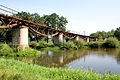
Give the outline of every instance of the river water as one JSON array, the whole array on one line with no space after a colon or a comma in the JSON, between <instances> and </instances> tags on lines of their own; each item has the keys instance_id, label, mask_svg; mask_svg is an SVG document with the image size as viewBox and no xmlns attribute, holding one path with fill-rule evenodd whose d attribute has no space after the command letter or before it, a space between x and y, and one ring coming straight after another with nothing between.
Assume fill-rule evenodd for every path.
<instances>
[{"instance_id":1,"label":"river water","mask_svg":"<svg viewBox=\"0 0 120 80\"><path fill-rule=\"evenodd\" d=\"M14 59L24 61L22 62L26 62L39 65L47 67L65 67L73 69L86 69L84 70L89 69L91 69L96 72L99 73L109 73L120 74L120 49L82 49L80 50L74 50L58 51L42 51L42 55L41 53L38 57L14 57Z\"/></svg>"}]
</instances>

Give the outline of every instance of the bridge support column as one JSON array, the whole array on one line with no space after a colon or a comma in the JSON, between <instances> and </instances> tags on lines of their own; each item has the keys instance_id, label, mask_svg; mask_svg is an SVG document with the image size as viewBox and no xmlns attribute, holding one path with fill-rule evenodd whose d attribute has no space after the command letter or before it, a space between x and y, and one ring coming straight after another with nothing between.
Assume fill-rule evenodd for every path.
<instances>
[{"instance_id":1,"label":"bridge support column","mask_svg":"<svg viewBox=\"0 0 120 80\"><path fill-rule=\"evenodd\" d=\"M23 48L28 47L28 27L24 26L20 26L20 27L13 30L12 40L13 46L14 47L22 47Z\"/></svg>"},{"instance_id":2,"label":"bridge support column","mask_svg":"<svg viewBox=\"0 0 120 80\"><path fill-rule=\"evenodd\" d=\"M71 40L74 41L72 42L78 41L80 37L78 36L77 36Z\"/></svg>"},{"instance_id":3,"label":"bridge support column","mask_svg":"<svg viewBox=\"0 0 120 80\"><path fill-rule=\"evenodd\" d=\"M98 41L97 37L96 39L95 37L95 41Z\"/></svg>"},{"instance_id":4,"label":"bridge support column","mask_svg":"<svg viewBox=\"0 0 120 80\"><path fill-rule=\"evenodd\" d=\"M87 42L90 42L90 38L88 36L87 38Z\"/></svg>"},{"instance_id":5,"label":"bridge support column","mask_svg":"<svg viewBox=\"0 0 120 80\"><path fill-rule=\"evenodd\" d=\"M80 38L78 35L76 38L76 40L77 42Z\"/></svg>"},{"instance_id":6,"label":"bridge support column","mask_svg":"<svg viewBox=\"0 0 120 80\"><path fill-rule=\"evenodd\" d=\"M63 40L63 34L59 34L53 37L53 41L54 45L59 46L57 45L61 45L60 44Z\"/></svg>"}]
</instances>

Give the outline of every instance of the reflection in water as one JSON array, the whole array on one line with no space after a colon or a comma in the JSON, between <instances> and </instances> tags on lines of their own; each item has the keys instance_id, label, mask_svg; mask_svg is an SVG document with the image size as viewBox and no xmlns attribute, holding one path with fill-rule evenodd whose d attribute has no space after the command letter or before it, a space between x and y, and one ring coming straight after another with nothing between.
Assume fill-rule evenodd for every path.
<instances>
[{"instance_id":1,"label":"reflection in water","mask_svg":"<svg viewBox=\"0 0 120 80\"><path fill-rule=\"evenodd\" d=\"M50 67L66 67L74 69L78 68L87 69L91 69L95 71L95 72L104 73L106 71L110 71L117 74L120 74L120 50L118 49L83 49L79 50L75 50L61 51L42 51L42 54L40 56L36 57L11 57L17 60L23 61L24 62L31 63L43 66ZM9 56L8 58L10 58Z\"/></svg>"},{"instance_id":2,"label":"reflection in water","mask_svg":"<svg viewBox=\"0 0 120 80\"><path fill-rule=\"evenodd\" d=\"M61 51L57 52L51 51L53 52L49 51L44 51L42 55L33 61L33 63L38 64L44 66L51 67L55 66L53 67L61 67L65 65L66 64L67 64L72 61L85 55L85 53L83 52L79 54L75 51Z\"/></svg>"}]
</instances>

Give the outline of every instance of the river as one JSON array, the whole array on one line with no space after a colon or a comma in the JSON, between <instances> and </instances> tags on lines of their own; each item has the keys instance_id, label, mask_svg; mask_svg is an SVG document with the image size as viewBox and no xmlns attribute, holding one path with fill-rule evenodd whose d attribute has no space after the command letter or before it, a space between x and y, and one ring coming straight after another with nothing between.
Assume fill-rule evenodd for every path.
<instances>
[{"instance_id":1,"label":"river","mask_svg":"<svg viewBox=\"0 0 120 80\"><path fill-rule=\"evenodd\" d=\"M12 58L18 60L25 62L39 65L47 67L65 67L73 69L89 69L93 70L95 72L104 74L102 73L109 73L120 74L120 49L82 49L80 50L66 50L62 51L64 50L58 51L42 51L42 54L38 55L40 56L34 57L16 57ZM12 57L9 57L6 58L11 58Z\"/></svg>"}]
</instances>

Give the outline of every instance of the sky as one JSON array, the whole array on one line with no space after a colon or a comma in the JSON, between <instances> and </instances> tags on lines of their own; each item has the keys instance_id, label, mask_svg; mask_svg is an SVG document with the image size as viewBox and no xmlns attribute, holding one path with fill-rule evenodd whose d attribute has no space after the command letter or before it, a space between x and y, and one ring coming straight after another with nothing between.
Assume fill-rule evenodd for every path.
<instances>
[{"instance_id":1,"label":"sky","mask_svg":"<svg viewBox=\"0 0 120 80\"><path fill-rule=\"evenodd\" d=\"M0 0L0 4L16 10L19 11L23 11L33 13L37 13L41 15L42 17L45 14L49 15L53 13L57 13L58 15L66 17L68 21L68 24L66 26L67 30L70 30L72 32L82 34L89 35L98 31L112 31L110 30L115 29L119 27L120 27L120 0ZM2 12L1 9L0 12Z\"/></svg>"}]
</instances>

